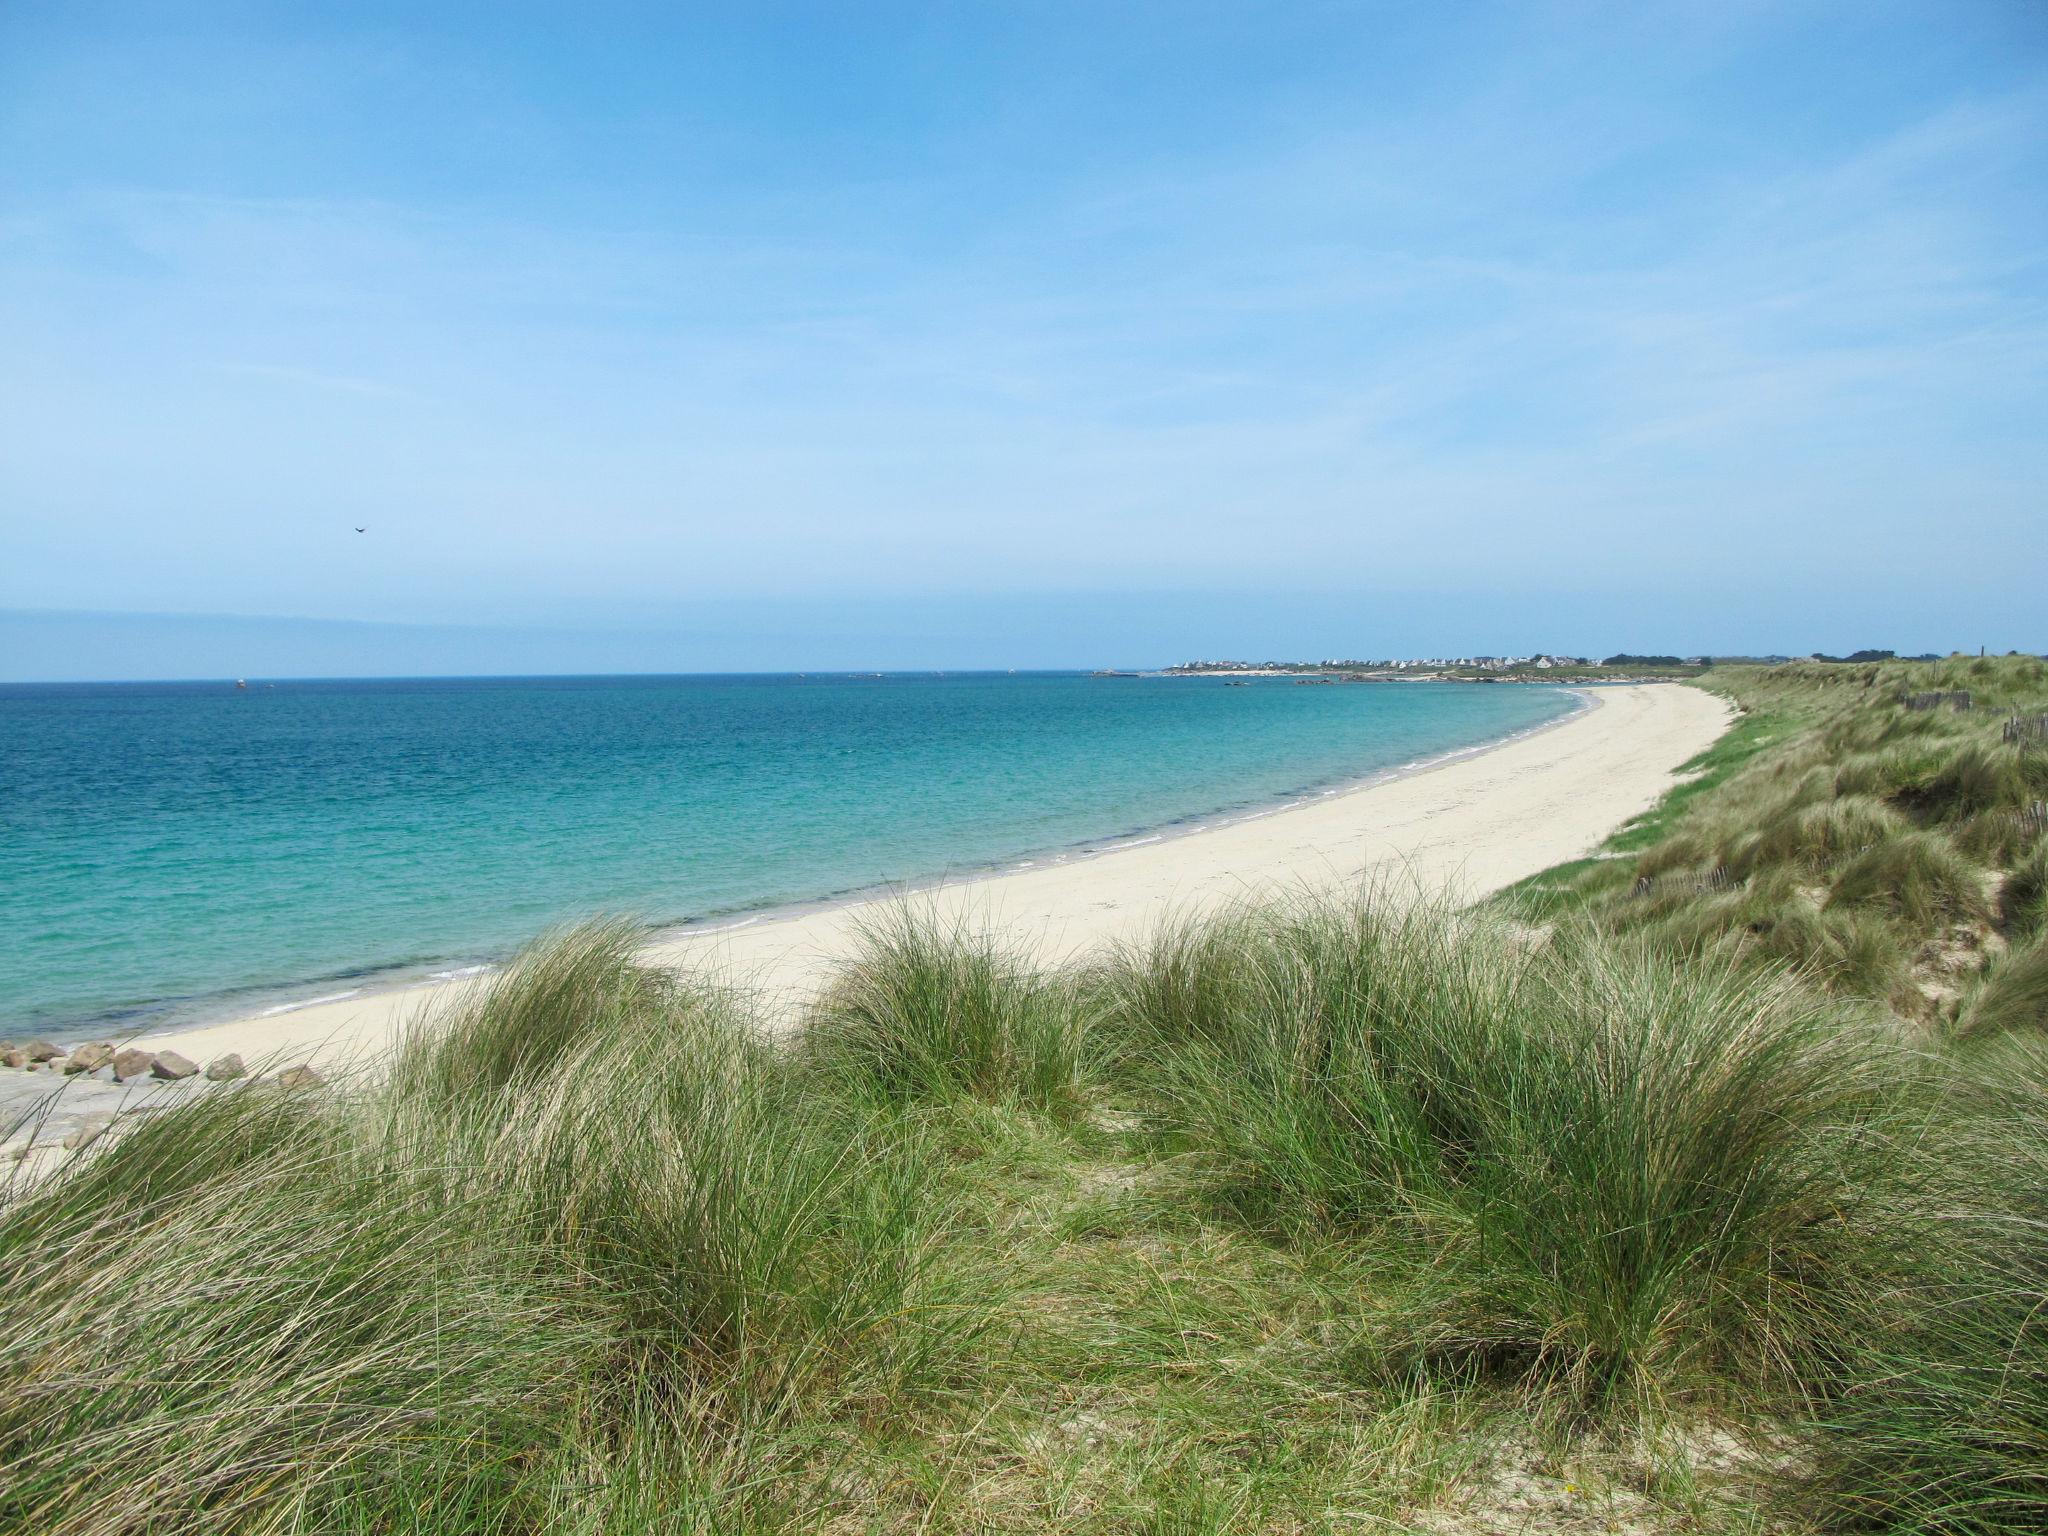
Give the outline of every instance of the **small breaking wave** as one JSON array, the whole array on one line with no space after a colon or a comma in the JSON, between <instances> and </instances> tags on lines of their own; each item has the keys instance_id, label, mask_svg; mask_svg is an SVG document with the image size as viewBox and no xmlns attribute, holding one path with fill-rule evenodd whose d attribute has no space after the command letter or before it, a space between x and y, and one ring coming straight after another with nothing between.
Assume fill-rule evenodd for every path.
<instances>
[{"instance_id":1,"label":"small breaking wave","mask_svg":"<svg viewBox=\"0 0 2048 1536\"><path fill-rule=\"evenodd\" d=\"M351 999L361 995L364 989L358 988L349 991L281 1004L261 1011L257 1016L266 1018L312 1007Z\"/></svg>"}]
</instances>

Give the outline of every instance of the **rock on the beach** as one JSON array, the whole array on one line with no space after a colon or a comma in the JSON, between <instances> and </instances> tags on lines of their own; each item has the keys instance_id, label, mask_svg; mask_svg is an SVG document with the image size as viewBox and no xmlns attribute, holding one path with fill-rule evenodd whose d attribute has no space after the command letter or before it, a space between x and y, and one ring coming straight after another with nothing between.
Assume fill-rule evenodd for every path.
<instances>
[{"instance_id":1,"label":"rock on the beach","mask_svg":"<svg viewBox=\"0 0 2048 1536\"><path fill-rule=\"evenodd\" d=\"M18 1047L11 1047L0 1052L0 1066L15 1068L25 1067L30 1063L27 1051Z\"/></svg>"},{"instance_id":2,"label":"rock on the beach","mask_svg":"<svg viewBox=\"0 0 2048 1536\"><path fill-rule=\"evenodd\" d=\"M211 1081L222 1081L236 1079L246 1075L246 1067L242 1057L237 1053L228 1053L213 1060L206 1070L205 1076Z\"/></svg>"},{"instance_id":3,"label":"rock on the beach","mask_svg":"<svg viewBox=\"0 0 2048 1536\"><path fill-rule=\"evenodd\" d=\"M113 1122L113 1114L105 1112L96 1112L86 1116L75 1130L63 1138L62 1144L65 1148L75 1150L89 1145L100 1137Z\"/></svg>"},{"instance_id":4,"label":"rock on the beach","mask_svg":"<svg viewBox=\"0 0 2048 1536\"><path fill-rule=\"evenodd\" d=\"M289 1090L319 1086L323 1080L310 1065L302 1065L286 1069L278 1074L277 1081L279 1087Z\"/></svg>"},{"instance_id":5,"label":"rock on the beach","mask_svg":"<svg viewBox=\"0 0 2048 1536\"><path fill-rule=\"evenodd\" d=\"M165 1051L156 1054L151 1069L154 1076L160 1079L175 1081L191 1077L199 1071L196 1063L174 1051Z\"/></svg>"},{"instance_id":6,"label":"rock on the beach","mask_svg":"<svg viewBox=\"0 0 2048 1536\"><path fill-rule=\"evenodd\" d=\"M111 1063L114 1058L113 1046L106 1041L77 1046L66 1059L63 1070L72 1075L94 1071Z\"/></svg>"},{"instance_id":7,"label":"rock on the beach","mask_svg":"<svg viewBox=\"0 0 2048 1536\"><path fill-rule=\"evenodd\" d=\"M26 1048L28 1057L31 1062L47 1062L65 1055L61 1048L46 1039L39 1039L30 1043Z\"/></svg>"},{"instance_id":8,"label":"rock on the beach","mask_svg":"<svg viewBox=\"0 0 2048 1536\"><path fill-rule=\"evenodd\" d=\"M157 1057L155 1053L131 1047L117 1053L112 1060L113 1075L117 1082L149 1075L156 1065Z\"/></svg>"}]
</instances>

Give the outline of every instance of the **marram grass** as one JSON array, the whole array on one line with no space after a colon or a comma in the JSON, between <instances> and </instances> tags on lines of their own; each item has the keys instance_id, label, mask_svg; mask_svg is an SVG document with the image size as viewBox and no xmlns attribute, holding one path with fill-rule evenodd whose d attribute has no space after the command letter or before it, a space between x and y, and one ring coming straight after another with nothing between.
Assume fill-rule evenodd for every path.
<instances>
[{"instance_id":1,"label":"marram grass","mask_svg":"<svg viewBox=\"0 0 2048 1536\"><path fill-rule=\"evenodd\" d=\"M1608 850L1476 911L1379 894L1233 910L1174 925L1133 951L1062 973L908 907L872 930L794 1037L771 1043L741 996L634 966L630 929L601 925L556 936L401 1048L386 1072L310 1093L234 1084L121 1129L0 1205L0 1533L293 1532L1271 1531L1532 1528L2005 1536L2048 1529L2047 1124L2034 759L1998 759L1995 718L1902 710L1896 694L1917 676L2019 709L2048 685L2029 662L1779 670L1730 681L1756 708L1682 791Z\"/></svg>"},{"instance_id":2,"label":"marram grass","mask_svg":"<svg viewBox=\"0 0 2048 1536\"><path fill-rule=\"evenodd\" d=\"M926 907L905 904L891 908L868 926L815 1007L795 1049L806 1065L899 1104L942 1103L969 1098L1071 1113L1083 1105L1092 1082L1092 1054L1098 1044L1081 998L1064 977L1037 969L993 939L958 924L946 925Z\"/></svg>"},{"instance_id":3,"label":"marram grass","mask_svg":"<svg viewBox=\"0 0 2048 1536\"><path fill-rule=\"evenodd\" d=\"M1237 915L1220 930L1176 932L1125 962L1107 984L1121 997L1135 1080L1156 1083L1161 1125L1208 1169L1211 1196L1257 1231L1337 1233L1407 1262L1392 1284L1372 1367L1514 1383L1578 1408L1719 1391L1730 1381L1795 1391L1817 1346L1803 1297L1846 1277L1856 1261L1853 1220L1880 1221L1897 1138L1911 1124L1911 1069L1880 1034L1785 978L1709 957L1677 969L1643 945L1574 934L1537 946L1497 922L1431 907L1303 902L1280 912Z\"/></svg>"},{"instance_id":4,"label":"marram grass","mask_svg":"<svg viewBox=\"0 0 2048 1536\"><path fill-rule=\"evenodd\" d=\"M1917 1027L1946 1031L1983 1014L1970 1000L2005 946L2019 944L2039 926L2044 829L2048 829L2048 747L2004 732L2008 717L2048 714L2048 664L2035 657L1959 658L1942 661L1715 668L1699 681L1732 698L1745 712L1723 742L1690 765L1690 776L1653 811L1612 838L1598 857L1532 878L1501 898L1501 906L1533 921L1574 911L1608 931L1631 931L1680 958L1721 951L1767 967L1789 965L1830 993L1879 1004ZM1907 701L1922 693L1969 694L1972 708L1912 709ZM2024 1026L2048 1028L2048 1018L2036 1009ZM2023 1022L2007 1009L2004 1027Z\"/></svg>"},{"instance_id":5,"label":"marram grass","mask_svg":"<svg viewBox=\"0 0 2048 1536\"><path fill-rule=\"evenodd\" d=\"M1859 1307L1834 1298L1836 1354L1816 1385L1809 1511L1827 1528L1995 1536L2048 1529L2048 1175L2048 1041L2026 1032L1973 1041L1956 1061L1952 1126L1926 1153L1941 1160L1940 1194L1902 1236L1883 1292Z\"/></svg>"},{"instance_id":6,"label":"marram grass","mask_svg":"<svg viewBox=\"0 0 2048 1536\"><path fill-rule=\"evenodd\" d=\"M537 1530L595 1467L646 1471L654 1437L677 1498L720 1501L735 1451L779 1422L911 1403L964 1367L1003 1292L973 1246L950 1241L938 1148L922 1129L803 1086L715 994L637 970L603 928L570 933L528 956L462 1012L454 1032L408 1040L388 1077L317 1095L249 1083L168 1111L13 1197L0 1214L0 1285L9 1318L0 1361L0 1529L45 1532L382 1529ZM602 1477L571 1502L602 1505L616 1493Z\"/></svg>"}]
</instances>

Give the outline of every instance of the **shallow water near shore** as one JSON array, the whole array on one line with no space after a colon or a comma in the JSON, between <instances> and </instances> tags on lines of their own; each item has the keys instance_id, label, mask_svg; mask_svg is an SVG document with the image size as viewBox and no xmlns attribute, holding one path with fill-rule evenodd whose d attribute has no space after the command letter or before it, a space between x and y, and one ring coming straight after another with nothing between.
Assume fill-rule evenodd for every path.
<instances>
[{"instance_id":1,"label":"shallow water near shore","mask_svg":"<svg viewBox=\"0 0 2048 1536\"><path fill-rule=\"evenodd\" d=\"M653 926L710 920L902 882L1088 853L1398 769L1547 724L1575 708L1561 688L1410 683L1329 685L1041 673L674 677L13 686L0 688L0 1033L102 1026L128 1032L194 1019L297 1005L485 964L555 923L601 911L631 913Z\"/></svg>"}]
</instances>

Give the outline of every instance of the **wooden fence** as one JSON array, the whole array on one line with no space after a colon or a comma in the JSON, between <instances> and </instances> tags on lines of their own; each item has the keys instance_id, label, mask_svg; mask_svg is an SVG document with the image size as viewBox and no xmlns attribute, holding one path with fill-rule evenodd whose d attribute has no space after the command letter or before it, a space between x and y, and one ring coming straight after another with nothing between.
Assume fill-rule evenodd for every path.
<instances>
[{"instance_id":1,"label":"wooden fence","mask_svg":"<svg viewBox=\"0 0 2048 1536\"><path fill-rule=\"evenodd\" d=\"M1901 695L1900 702L1908 711L1925 711L1947 706L1957 711L1966 711L1971 709L1973 701L1971 692L1964 690L1921 692Z\"/></svg>"},{"instance_id":2,"label":"wooden fence","mask_svg":"<svg viewBox=\"0 0 2048 1536\"><path fill-rule=\"evenodd\" d=\"M2048 714L2026 717L2016 716L2006 721L2003 730L2004 741L2023 745L2048 741Z\"/></svg>"},{"instance_id":3,"label":"wooden fence","mask_svg":"<svg viewBox=\"0 0 2048 1536\"><path fill-rule=\"evenodd\" d=\"M1736 883L1724 866L1717 866L1704 876L1690 877L1666 877L1662 882L1656 877L1640 876L1633 887L1633 896L1646 898L1662 884L1668 886L1675 883L1682 889L1688 889L1697 895L1725 889Z\"/></svg>"}]
</instances>

